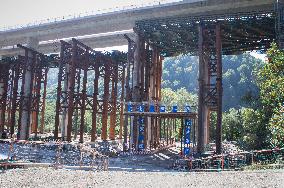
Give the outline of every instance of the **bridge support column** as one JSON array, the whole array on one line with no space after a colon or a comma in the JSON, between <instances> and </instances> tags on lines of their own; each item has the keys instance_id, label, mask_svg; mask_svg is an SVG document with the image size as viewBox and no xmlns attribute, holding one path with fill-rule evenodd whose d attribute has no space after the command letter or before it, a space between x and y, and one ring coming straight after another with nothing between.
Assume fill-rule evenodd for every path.
<instances>
[{"instance_id":1,"label":"bridge support column","mask_svg":"<svg viewBox=\"0 0 284 188\"><path fill-rule=\"evenodd\" d=\"M99 91L98 93L99 87L99 77L100 75L99 66L97 62L95 65L95 70L94 87L93 99L92 116L92 124L91 141L94 142L97 138L97 123L98 107L98 97Z\"/></svg>"},{"instance_id":2,"label":"bridge support column","mask_svg":"<svg viewBox=\"0 0 284 188\"><path fill-rule=\"evenodd\" d=\"M0 139L4 130L5 122L5 118L7 102L7 91L8 87L9 69L4 65L0 65Z\"/></svg>"},{"instance_id":3,"label":"bridge support column","mask_svg":"<svg viewBox=\"0 0 284 188\"><path fill-rule=\"evenodd\" d=\"M122 139L123 130L124 118L123 114L124 112L124 105L123 100L124 102L125 88L125 66L123 66L123 70L121 71L123 71L121 77L121 89L120 104L120 120L119 135L119 139Z\"/></svg>"},{"instance_id":4,"label":"bridge support column","mask_svg":"<svg viewBox=\"0 0 284 188\"><path fill-rule=\"evenodd\" d=\"M20 122L20 135L19 139L21 140L25 140L29 138L30 133L30 129L31 113L30 115L31 110L31 106L30 102L32 90L32 77L33 71L32 73L33 66L35 59L36 58L34 53L27 51L26 52L27 61L25 74L23 75L24 79L24 83L22 93L23 98L22 105L22 110ZM38 39L29 37L27 41L27 47L36 50L36 47L37 49L39 43Z\"/></svg>"},{"instance_id":5,"label":"bridge support column","mask_svg":"<svg viewBox=\"0 0 284 188\"><path fill-rule=\"evenodd\" d=\"M142 102L143 91L142 90L142 79L141 73L142 75L141 67L142 61L143 47L145 44L145 42L143 38L137 33L136 32L135 43L136 47L134 53L134 60L133 79L133 93L132 98L133 96L133 100L136 104L134 106L134 110L136 110L137 104L137 103ZM137 121L138 121L137 117L134 117L133 126L133 142L134 148L138 149L138 126Z\"/></svg>"},{"instance_id":6,"label":"bridge support column","mask_svg":"<svg viewBox=\"0 0 284 188\"><path fill-rule=\"evenodd\" d=\"M110 71L110 61L109 61L105 63L105 67L104 82L104 90L103 101L102 118L102 128L101 139L104 141L108 140L107 139L107 132L108 112L109 94L109 90L110 76L111 72Z\"/></svg>"},{"instance_id":7,"label":"bridge support column","mask_svg":"<svg viewBox=\"0 0 284 188\"><path fill-rule=\"evenodd\" d=\"M198 43L199 51L199 75L198 82L199 80L198 108L198 137L197 152L199 153L203 153L204 149L205 141L205 127L206 123L205 119L206 117L205 110L206 106L204 102L205 83L206 83L205 79L206 63L206 57L204 51L204 30L203 25L200 25L199 28L199 39Z\"/></svg>"},{"instance_id":8,"label":"bridge support column","mask_svg":"<svg viewBox=\"0 0 284 188\"><path fill-rule=\"evenodd\" d=\"M115 131L116 123L117 101L117 91L118 73L118 67L117 65L113 65L112 83L111 100L111 107L110 120L109 137L110 140L115 140Z\"/></svg>"},{"instance_id":9,"label":"bridge support column","mask_svg":"<svg viewBox=\"0 0 284 188\"><path fill-rule=\"evenodd\" d=\"M221 32L220 24L217 24L216 27L216 51L217 71L216 79L217 95L217 110L216 108L217 113L217 117L216 134L216 153L220 154L222 151L222 98L223 94L222 81L222 51Z\"/></svg>"},{"instance_id":10,"label":"bridge support column","mask_svg":"<svg viewBox=\"0 0 284 188\"><path fill-rule=\"evenodd\" d=\"M132 101L131 100L131 90L130 85L131 77L132 67L134 63L134 56L135 44L126 34L125 37L128 41L128 46L127 63L126 70L125 89L126 92L125 97L125 109L127 109L128 102ZM128 146L128 137L129 133L132 130L131 127L129 132L129 116L127 114L124 119L123 137L123 151L126 151L130 148L126 147ZM130 142L129 147L131 147L131 143ZM130 126L132 126L131 123ZM130 118L131 120L131 117Z\"/></svg>"},{"instance_id":11,"label":"bridge support column","mask_svg":"<svg viewBox=\"0 0 284 188\"><path fill-rule=\"evenodd\" d=\"M215 25L210 25L204 26L202 23L199 28L199 91L198 114L198 135L197 152L200 154L204 152L204 147L210 140L209 130L210 122L210 114L213 110L217 112L216 138L215 137L216 145L216 152L221 154L221 147L222 115L222 60L221 37L221 31L220 26L218 23ZM210 41L214 41L213 43Z\"/></svg>"}]
</instances>

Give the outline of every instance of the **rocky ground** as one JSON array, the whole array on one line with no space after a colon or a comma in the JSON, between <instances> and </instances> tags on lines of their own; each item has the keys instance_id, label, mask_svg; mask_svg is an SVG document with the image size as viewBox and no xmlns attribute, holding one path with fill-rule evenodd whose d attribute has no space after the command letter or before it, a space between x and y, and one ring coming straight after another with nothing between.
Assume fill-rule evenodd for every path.
<instances>
[{"instance_id":1,"label":"rocky ground","mask_svg":"<svg viewBox=\"0 0 284 188\"><path fill-rule=\"evenodd\" d=\"M88 171L78 170L80 155L78 147L67 145L61 148L61 157L64 158L64 164L69 166L64 169L44 168L13 169L0 172L0 188L13 187L46 187L50 188L55 187L130 187L215 187L284 187L284 170L250 171L211 172L188 172L184 169L180 168L173 170L173 163L178 158L179 148L171 148L163 150L147 155L137 155L127 154L115 155L109 158L109 171L97 171L88 169ZM50 143L35 147L29 144L23 145L15 145L14 152L16 158L26 161L46 162L54 164L56 162L56 158L58 147ZM5 157L9 150L9 144L0 144L0 153ZM89 165L90 161L90 157L84 157L82 165ZM108 148L106 152L114 150L119 151L114 145L110 148ZM103 151L98 144L97 150ZM75 171L73 165L77 166ZM107 148L105 145L102 148Z\"/></svg>"},{"instance_id":2,"label":"rocky ground","mask_svg":"<svg viewBox=\"0 0 284 188\"><path fill-rule=\"evenodd\" d=\"M121 170L104 172L99 172L75 170L68 170L64 169L56 170L52 168L31 168L27 169L15 169L6 171L0 174L0 184L2 188L29 187L47 187L51 188L54 187L58 188L63 187L129 187L164 187L162 188L171 187L284 187L284 171L268 171L234 172L205 173L168 171L162 172L137 172Z\"/></svg>"}]
</instances>

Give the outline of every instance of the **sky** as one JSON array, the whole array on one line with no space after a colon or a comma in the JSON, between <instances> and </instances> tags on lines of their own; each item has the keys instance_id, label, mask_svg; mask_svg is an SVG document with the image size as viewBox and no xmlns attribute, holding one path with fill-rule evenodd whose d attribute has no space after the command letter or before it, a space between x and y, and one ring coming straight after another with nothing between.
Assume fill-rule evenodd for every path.
<instances>
[{"instance_id":1,"label":"sky","mask_svg":"<svg viewBox=\"0 0 284 188\"><path fill-rule=\"evenodd\" d=\"M40 23L45 23L49 22L54 21L55 17L58 20L72 18L76 15L77 18L80 13L83 17L87 12L90 14L95 14L105 12L110 12L110 9L122 9L126 7L145 6L152 4L181 1L179 0L0 0L1 7L0 16L0 30L5 30L13 28L19 28L23 26L32 25ZM123 46L121 47L116 47L101 49L96 50L117 50L126 51L128 46Z\"/></svg>"},{"instance_id":2,"label":"sky","mask_svg":"<svg viewBox=\"0 0 284 188\"><path fill-rule=\"evenodd\" d=\"M177 0L0 0L1 9L0 14L0 28L13 26L18 25L25 25L29 23L33 23L37 21L55 18L57 17L61 18L76 14L77 15L81 13L89 12L106 9L119 7L121 8L126 6L137 5L146 5L150 3L166 2L173 1L179 1Z\"/></svg>"}]
</instances>

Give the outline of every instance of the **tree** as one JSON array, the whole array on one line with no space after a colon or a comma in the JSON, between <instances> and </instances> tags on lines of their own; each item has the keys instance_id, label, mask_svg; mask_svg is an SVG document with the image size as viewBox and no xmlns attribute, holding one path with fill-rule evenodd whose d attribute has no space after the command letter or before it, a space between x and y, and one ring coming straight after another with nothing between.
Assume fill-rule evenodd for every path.
<instances>
[{"instance_id":1,"label":"tree","mask_svg":"<svg viewBox=\"0 0 284 188\"><path fill-rule=\"evenodd\" d=\"M265 63L264 67L257 72L257 79L258 85L260 89L260 98L263 105L263 112L266 118L266 122L269 126L271 137L269 140L273 147L284 147L284 119L283 115L284 95L284 52L278 49L277 45L274 42L271 47L267 53L268 57L268 61Z\"/></svg>"},{"instance_id":2,"label":"tree","mask_svg":"<svg viewBox=\"0 0 284 188\"><path fill-rule=\"evenodd\" d=\"M256 84L255 79L255 75L253 74L253 70L258 70L263 66L263 62L260 60L255 58L248 53L240 55L223 56L223 86L224 90L223 101L223 110L226 111L232 108L252 107L256 105L254 102L258 95L259 90ZM185 88L188 92L197 93L198 89L198 57L187 55L182 55L170 58L166 58L163 64L163 80L162 84L163 88L170 88L176 91L180 88Z\"/></svg>"},{"instance_id":3,"label":"tree","mask_svg":"<svg viewBox=\"0 0 284 188\"><path fill-rule=\"evenodd\" d=\"M169 110L171 109L171 106L176 105L178 106L179 110L184 110L184 108L186 105L190 105L191 106L196 107L197 103L197 95L195 94L190 93L184 88L179 89L176 91L175 91L170 88L166 88L162 89L162 103L168 107L168 111Z\"/></svg>"}]
</instances>

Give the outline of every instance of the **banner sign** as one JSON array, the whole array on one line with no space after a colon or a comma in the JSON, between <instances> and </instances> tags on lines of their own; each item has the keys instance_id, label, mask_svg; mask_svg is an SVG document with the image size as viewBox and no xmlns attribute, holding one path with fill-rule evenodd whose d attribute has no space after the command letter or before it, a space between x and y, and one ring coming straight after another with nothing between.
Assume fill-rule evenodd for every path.
<instances>
[{"instance_id":1,"label":"banner sign","mask_svg":"<svg viewBox=\"0 0 284 188\"><path fill-rule=\"evenodd\" d=\"M192 120L190 119L185 119L184 132L184 155L187 156L190 154L190 143L191 141L190 138L191 140L190 136L191 132Z\"/></svg>"},{"instance_id":2,"label":"banner sign","mask_svg":"<svg viewBox=\"0 0 284 188\"><path fill-rule=\"evenodd\" d=\"M145 118L141 116L138 119L139 137L138 135L138 150L140 151L145 149L144 141L145 127ZM144 105L140 105L139 107L138 105L138 111L140 112L144 112L145 108Z\"/></svg>"}]
</instances>

